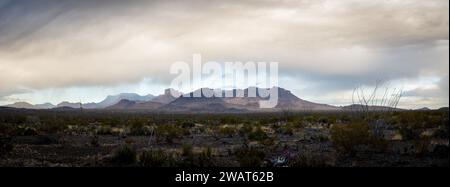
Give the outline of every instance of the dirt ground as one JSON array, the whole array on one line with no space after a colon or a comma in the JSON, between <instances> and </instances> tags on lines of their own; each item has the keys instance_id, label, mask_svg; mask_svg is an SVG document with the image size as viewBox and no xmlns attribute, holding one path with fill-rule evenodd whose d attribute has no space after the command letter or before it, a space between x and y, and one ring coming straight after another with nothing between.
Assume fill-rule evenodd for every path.
<instances>
[{"instance_id":1,"label":"dirt ground","mask_svg":"<svg viewBox=\"0 0 450 187\"><path fill-rule=\"evenodd\" d=\"M139 152L143 150L162 150L178 155L182 154L183 145L192 145L192 152L200 152L207 147L213 149L211 159L215 164L211 166L238 167L240 165L232 151L242 146L259 147L266 152L262 166L273 166L275 161L280 155L285 157L301 155L308 155L306 162L320 162L319 167L385 167L392 166L396 167L413 166L443 166L448 167L448 156L433 153L433 144L428 145L429 152L419 155L413 152L414 142L400 141L391 141L387 152L381 153L368 151L360 152L350 156L340 154L334 149L331 141L313 139L319 134L327 134L326 130L309 129L307 128L292 135L277 135L273 145L262 145L257 142L245 142L242 137L236 135L230 136L215 137L202 134L193 134L176 139L172 142L160 141L151 136L95 135L84 135L54 134L27 136L17 136L12 139L13 145L12 150L0 160L0 166L20 166L54 167L117 166L111 161L115 150L124 145L129 145ZM92 138L97 138L97 145L92 145ZM137 162L127 166L140 166ZM279 162L282 167L283 162ZM312 167L317 166L312 163Z\"/></svg>"}]
</instances>

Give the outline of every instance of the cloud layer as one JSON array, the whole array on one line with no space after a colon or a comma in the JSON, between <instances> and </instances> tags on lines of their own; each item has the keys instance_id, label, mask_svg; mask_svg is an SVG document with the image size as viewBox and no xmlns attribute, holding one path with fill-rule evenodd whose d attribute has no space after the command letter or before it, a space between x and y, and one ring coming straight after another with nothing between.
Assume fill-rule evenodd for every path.
<instances>
[{"instance_id":1,"label":"cloud layer","mask_svg":"<svg viewBox=\"0 0 450 187\"><path fill-rule=\"evenodd\" d=\"M145 78L158 85L168 85L174 75L168 74L171 63L182 60L191 61L193 53L202 53L204 60L225 61L276 61L280 63L280 75L289 80L281 85L293 90L300 96L317 101L343 103L344 95L337 95L352 89L356 84L371 84L380 79L402 82L408 90L408 97L415 98L427 97L426 105L448 106L448 62L449 58L448 27L449 2L445 0L422 1L418 0L381 0L377 1L345 0L340 1L328 0L275 1L263 0L233 1L196 1L124 1L14 0L8 1L0 0L0 97L6 103L7 98L17 97L24 93L39 94L40 90L71 88L110 87L126 84L137 84ZM437 79L425 85L417 83L424 78ZM413 107L414 99L403 104ZM433 84L439 91L429 91Z\"/></svg>"}]
</instances>

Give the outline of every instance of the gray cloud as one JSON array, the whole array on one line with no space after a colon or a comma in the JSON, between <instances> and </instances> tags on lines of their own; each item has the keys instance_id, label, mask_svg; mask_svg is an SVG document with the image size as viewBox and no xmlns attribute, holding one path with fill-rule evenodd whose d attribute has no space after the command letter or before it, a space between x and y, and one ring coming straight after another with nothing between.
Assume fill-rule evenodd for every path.
<instances>
[{"instance_id":1,"label":"gray cloud","mask_svg":"<svg viewBox=\"0 0 450 187\"><path fill-rule=\"evenodd\" d=\"M438 85L437 83L436 87L428 88L418 88L405 92L405 96L419 97L426 98L430 98L443 97L448 99L449 95L449 77L447 76L439 80Z\"/></svg>"}]
</instances>

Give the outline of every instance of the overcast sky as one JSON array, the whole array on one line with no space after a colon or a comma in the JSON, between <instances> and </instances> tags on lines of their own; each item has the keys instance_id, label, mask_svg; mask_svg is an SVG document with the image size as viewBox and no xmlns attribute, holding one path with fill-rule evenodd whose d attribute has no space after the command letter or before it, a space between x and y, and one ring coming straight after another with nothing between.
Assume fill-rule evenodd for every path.
<instances>
[{"instance_id":1,"label":"overcast sky","mask_svg":"<svg viewBox=\"0 0 450 187\"><path fill-rule=\"evenodd\" d=\"M168 73L170 65L176 61L190 62L194 53L201 53L204 61L279 61L280 86L292 91L301 98L317 102L339 105L350 104L352 88L360 84L371 86L378 80L389 81L391 86L405 89L405 94L400 103L400 107L411 108L449 106L449 0L284 0L270 1L266 0L230 1L212 0L206 1L184 0L175 1L63 0L0 0L0 104L7 104L19 101L34 103L70 101L75 102L98 102L107 95L125 92L135 92L141 94L161 94L175 76Z\"/></svg>"}]
</instances>

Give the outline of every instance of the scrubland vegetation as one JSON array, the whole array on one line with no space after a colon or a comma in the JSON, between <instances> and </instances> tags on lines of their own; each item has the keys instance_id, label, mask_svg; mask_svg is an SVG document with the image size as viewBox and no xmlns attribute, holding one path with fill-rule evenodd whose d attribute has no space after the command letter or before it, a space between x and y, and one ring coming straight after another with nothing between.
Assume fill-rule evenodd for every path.
<instances>
[{"instance_id":1,"label":"scrubland vegetation","mask_svg":"<svg viewBox=\"0 0 450 187\"><path fill-rule=\"evenodd\" d=\"M0 166L114 166L167 167L177 166L190 167L309 167L408 166L441 166L448 167L449 129L448 123L449 115L448 111L420 111L374 112L369 115L350 112L318 113L295 113L291 112L240 114L166 114L113 112L92 110L76 111L25 110L1 110L0 115Z\"/></svg>"}]
</instances>

